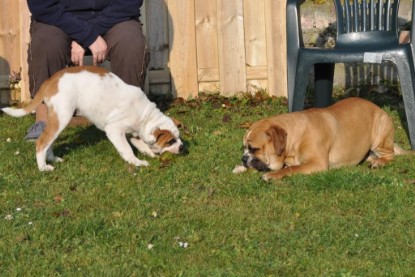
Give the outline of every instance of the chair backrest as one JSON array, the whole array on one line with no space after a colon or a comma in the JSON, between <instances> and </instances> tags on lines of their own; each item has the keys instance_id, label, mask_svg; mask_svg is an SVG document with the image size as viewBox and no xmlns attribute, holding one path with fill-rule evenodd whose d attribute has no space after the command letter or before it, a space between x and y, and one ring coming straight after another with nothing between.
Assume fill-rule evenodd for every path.
<instances>
[{"instance_id":1,"label":"chair backrest","mask_svg":"<svg viewBox=\"0 0 415 277\"><path fill-rule=\"evenodd\" d=\"M337 15L337 37L336 46L340 47L363 43L377 45L381 44L393 45L398 43L398 18L399 0L335 0L336 11Z\"/></svg>"}]
</instances>

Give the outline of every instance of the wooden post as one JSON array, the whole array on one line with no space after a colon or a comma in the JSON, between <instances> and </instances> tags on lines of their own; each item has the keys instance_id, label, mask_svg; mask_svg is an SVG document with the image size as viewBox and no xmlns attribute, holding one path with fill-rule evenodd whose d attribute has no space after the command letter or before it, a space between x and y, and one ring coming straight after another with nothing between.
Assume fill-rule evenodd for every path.
<instances>
[{"instance_id":1,"label":"wooden post","mask_svg":"<svg viewBox=\"0 0 415 277\"><path fill-rule=\"evenodd\" d=\"M170 49L170 53L169 66L171 71L172 81L172 89L173 95L187 99L198 96L198 86L196 52L195 23L195 2L188 0L168 0L169 33Z\"/></svg>"},{"instance_id":2,"label":"wooden post","mask_svg":"<svg viewBox=\"0 0 415 277\"><path fill-rule=\"evenodd\" d=\"M29 31L30 27L30 18L31 14L27 6L27 0L20 0L20 26L21 30L20 35L20 48L21 46L20 52L21 74L21 102L25 102L30 101L29 83L28 68L28 62L27 64L28 56L28 49L30 41L30 35Z\"/></svg>"},{"instance_id":3,"label":"wooden post","mask_svg":"<svg viewBox=\"0 0 415 277\"><path fill-rule=\"evenodd\" d=\"M196 36L197 58L199 89L201 91L208 91L213 92L220 91L219 78L219 64L218 41L218 31L217 6L216 1L195 0L195 12Z\"/></svg>"},{"instance_id":4,"label":"wooden post","mask_svg":"<svg viewBox=\"0 0 415 277\"><path fill-rule=\"evenodd\" d=\"M9 83L9 77L14 73L19 73L20 69L20 59L19 55L20 51L20 40L19 35L20 31L19 24L19 3L14 0L2 0L0 8L0 71L2 87L8 87Z\"/></svg>"},{"instance_id":5,"label":"wooden post","mask_svg":"<svg viewBox=\"0 0 415 277\"><path fill-rule=\"evenodd\" d=\"M220 81L221 93L225 96L231 96L237 93L247 91L246 76L245 39L244 33L243 0L217 0L219 39L218 37L220 68Z\"/></svg>"},{"instance_id":6,"label":"wooden post","mask_svg":"<svg viewBox=\"0 0 415 277\"><path fill-rule=\"evenodd\" d=\"M266 16L267 42L268 78L269 94L276 96L283 96L287 97L287 59L286 36L286 1L276 0L266 0L266 9L267 13Z\"/></svg>"},{"instance_id":7,"label":"wooden post","mask_svg":"<svg viewBox=\"0 0 415 277\"><path fill-rule=\"evenodd\" d=\"M244 0L244 25L245 43L247 79L247 92L254 93L259 90L268 88L267 55L266 20L265 0L259 0L253 1L251 0Z\"/></svg>"},{"instance_id":8,"label":"wooden post","mask_svg":"<svg viewBox=\"0 0 415 277\"><path fill-rule=\"evenodd\" d=\"M148 69L148 83L149 87L144 91L150 91L157 94L169 94L171 91L171 85L170 70L168 69L169 47L169 30L168 19L167 0L153 0L149 1L145 1L142 9L141 20L145 23L144 29L151 57Z\"/></svg>"}]
</instances>

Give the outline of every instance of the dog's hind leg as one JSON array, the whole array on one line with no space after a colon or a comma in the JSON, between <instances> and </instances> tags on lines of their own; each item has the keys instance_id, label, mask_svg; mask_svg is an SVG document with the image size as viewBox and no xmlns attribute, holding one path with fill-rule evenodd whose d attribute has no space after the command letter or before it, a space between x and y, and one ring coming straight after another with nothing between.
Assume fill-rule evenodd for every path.
<instances>
[{"instance_id":1,"label":"dog's hind leg","mask_svg":"<svg viewBox=\"0 0 415 277\"><path fill-rule=\"evenodd\" d=\"M108 125L105 127L105 131L107 136L123 159L129 163L138 167L139 166L148 166L149 164L147 161L138 159L134 154L133 150L129 144L125 135L125 131L119 126L115 125Z\"/></svg>"},{"instance_id":2,"label":"dog's hind leg","mask_svg":"<svg viewBox=\"0 0 415 277\"><path fill-rule=\"evenodd\" d=\"M42 171L50 171L55 168L51 165L46 163L46 161L55 162L61 162L64 160L54 156L52 148L53 143L59 135L69 122L72 116L72 113L60 113L59 116L51 105L48 109L48 118L46 127L44 131L36 142L36 158L39 170Z\"/></svg>"},{"instance_id":3,"label":"dog's hind leg","mask_svg":"<svg viewBox=\"0 0 415 277\"><path fill-rule=\"evenodd\" d=\"M371 168L376 168L381 167L393 160L395 154L394 149L394 128L392 120L386 114L379 119L379 123L377 129L375 133L375 138L371 150L372 155L368 159Z\"/></svg>"},{"instance_id":4,"label":"dog's hind leg","mask_svg":"<svg viewBox=\"0 0 415 277\"><path fill-rule=\"evenodd\" d=\"M53 151L52 146L50 146L47 151L46 154L46 160L50 162L62 162L65 161L61 158L54 155Z\"/></svg>"}]
</instances>

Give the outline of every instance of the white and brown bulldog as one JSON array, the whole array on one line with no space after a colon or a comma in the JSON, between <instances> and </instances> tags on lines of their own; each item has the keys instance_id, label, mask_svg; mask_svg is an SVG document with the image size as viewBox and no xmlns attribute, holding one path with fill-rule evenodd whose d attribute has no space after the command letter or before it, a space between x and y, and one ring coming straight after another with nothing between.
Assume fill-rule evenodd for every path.
<instances>
[{"instance_id":1,"label":"white and brown bulldog","mask_svg":"<svg viewBox=\"0 0 415 277\"><path fill-rule=\"evenodd\" d=\"M326 108L320 109L315 108L304 111L283 114L255 122L249 129L243 138L244 152L242 159L243 166L238 166L234 169L234 173L242 172L249 168L253 168L259 171L269 171L262 176L263 180L277 179L299 173L306 174L317 172L349 165L357 165L363 161L368 160L372 168L383 166L392 160L395 154L403 154L404 150L396 146L394 151L394 128L392 120L387 113L371 102L358 98L348 98Z\"/></svg>"},{"instance_id":2,"label":"white and brown bulldog","mask_svg":"<svg viewBox=\"0 0 415 277\"><path fill-rule=\"evenodd\" d=\"M61 70L44 82L32 102L22 109L5 108L1 109L9 115L17 117L27 115L43 102L48 106L48 116L45 130L36 142L36 159L40 171L49 171L55 168L51 165L46 163L46 160L52 162L62 162L61 158L54 156L51 146L58 136L68 124L76 110L99 128L104 131L123 159L134 166L149 166L148 162L137 158L127 140L126 134L132 134L131 143L141 152L152 157L167 151L176 154L183 152L183 144L179 137L179 131L173 120L166 116L151 102L140 88L126 84L117 76L103 68L90 66L72 67Z\"/></svg>"}]
</instances>

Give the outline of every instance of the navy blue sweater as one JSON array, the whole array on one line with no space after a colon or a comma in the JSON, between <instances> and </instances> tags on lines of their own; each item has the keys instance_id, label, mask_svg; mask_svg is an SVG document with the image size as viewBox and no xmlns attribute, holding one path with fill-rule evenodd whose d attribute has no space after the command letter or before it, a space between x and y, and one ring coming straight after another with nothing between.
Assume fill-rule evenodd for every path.
<instances>
[{"instance_id":1,"label":"navy blue sweater","mask_svg":"<svg viewBox=\"0 0 415 277\"><path fill-rule=\"evenodd\" d=\"M103 35L112 27L118 23L132 19L136 19L141 15L139 10L144 0L27 0L29 9L32 14L32 19L40 22L58 27L64 31L71 39L76 41L84 47L88 47L96 40L99 35Z\"/></svg>"}]
</instances>

